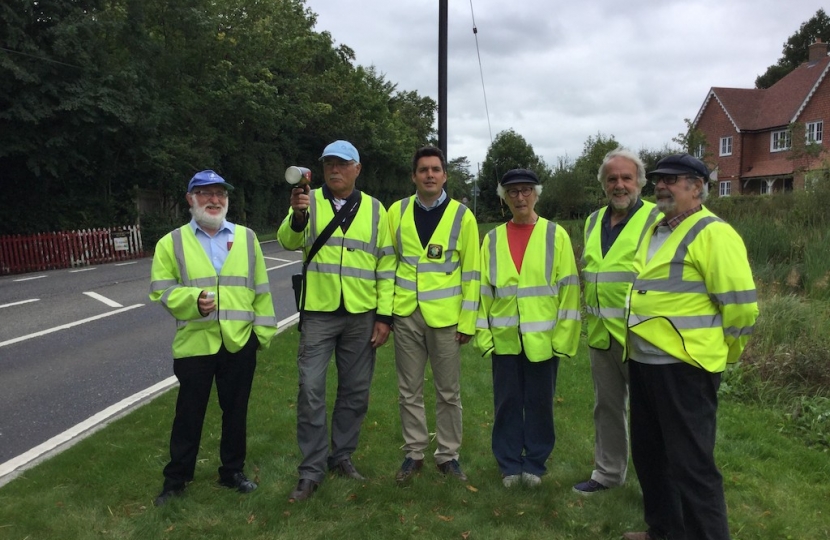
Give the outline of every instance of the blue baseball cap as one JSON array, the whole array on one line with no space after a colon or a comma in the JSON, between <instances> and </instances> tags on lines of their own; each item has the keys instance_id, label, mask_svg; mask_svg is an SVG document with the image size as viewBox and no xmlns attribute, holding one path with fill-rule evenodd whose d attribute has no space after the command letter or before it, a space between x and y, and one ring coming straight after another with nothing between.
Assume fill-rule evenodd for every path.
<instances>
[{"instance_id":1,"label":"blue baseball cap","mask_svg":"<svg viewBox=\"0 0 830 540\"><path fill-rule=\"evenodd\" d=\"M360 159L358 151L350 142L343 140L337 140L326 146L320 158L320 160L328 156L334 156L349 161L355 161L356 163L360 163Z\"/></svg>"},{"instance_id":2,"label":"blue baseball cap","mask_svg":"<svg viewBox=\"0 0 830 540\"><path fill-rule=\"evenodd\" d=\"M212 170L205 170L197 173L193 176L189 182L187 191L192 192L195 187L210 185L221 185L228 190L233 190L234 188L231 184L227 183L224 179Z\"/></svg>"}]
</instances>

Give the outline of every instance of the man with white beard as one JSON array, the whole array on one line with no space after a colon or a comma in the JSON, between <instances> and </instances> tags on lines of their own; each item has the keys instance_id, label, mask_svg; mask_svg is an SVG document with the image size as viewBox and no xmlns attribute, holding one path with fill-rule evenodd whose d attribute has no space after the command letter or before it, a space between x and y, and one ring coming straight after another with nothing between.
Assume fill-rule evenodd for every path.
<instances>
[{"instance_id":1,"label":"man with white beard","mask_svg":"<svg viewBox=\"0 0 830 540\"><path fill-rule=\"evenodd\" d=\"M590 362L595 393L594 419L595 429L595 467L589 479L575 485L573 490L581 495L588 496L623 484L626 478L629 456L628 417L628 364L624 363L623 350L626 334L625 299L634 277L633 266L634 255L648 225L653 224L659 215L655 205L640 198L641 189L646 184L645 167L637 155L623 148L616 148L606 155L599 169L598 178L608 199L608 205L591 214L585 224L582 280L584 286Z\"/></svg>"},{"instance_id":2,"label":"man with white beard","mask_svg":"<svg viewBox=\"0 0 830 540\"><path fill-rule=\"evenodd\" d=\"M262 252L254 231L227 221L228 191L234 188L211 169L197 173L190 181L186 195L192 217L189 223L165 235L157 244L152 265L150 299L163 305L176 320L177 331L173 343L174 372L180 384L170 441L170 461L164 469L163 489L153 503L160 507L183 492L187 484L193 480L205 414L214 378L222 417L220 449L219 485L247 494L258 486L245 476L247 409L256 363L256 352L268 346L276 331L276 319Z\"/></svg>"}]
</instances>

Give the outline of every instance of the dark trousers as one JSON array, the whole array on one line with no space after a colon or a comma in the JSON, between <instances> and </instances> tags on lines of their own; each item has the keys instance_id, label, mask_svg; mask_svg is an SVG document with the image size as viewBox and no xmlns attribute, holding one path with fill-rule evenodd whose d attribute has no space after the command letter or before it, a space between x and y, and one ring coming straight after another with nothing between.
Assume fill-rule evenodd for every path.
<instances>
[{"instance_id":1,"label":"dark trousers","mask_svg":"<svg viewBox=\"0 0 830 540\"><path fill-rule=\"evenodd\" d=\"M722 478L714 459L716 433L717 393L722 376L687 364L652 365L629 361L630 379L630 426L633 462L642 488L645 520L652 538L676 540L729 540L729 534Z\"/></svg>"},{"instance_id":2,"label":"dark trousers","mask_svg":"<svg viewBox=\"0 0 830 540\"><path fill-rule=\"evenodd\" d=\"M235 473L243 471L246 454L246 431L248 402L256 365L257 337L253 332L248 342L239 352L229 353L223 345L215 355L199 356L174 359L174 372L180 384L170 441L170 461L164 468L164 489L179 489L184 487L185 483L193 480L204 420L212 386L215 378L219 404L222 411L222 428L220 446L221 465L218 470L221 479L228 479Z\"/></svg>"},{"instance_id":3,"label":"dark trousers","mask_svg":"<svg viewBox=\"0 0 830 540\"><path fill-rule=\"evenodd\" d=\"M540 476L546 472L545 462L552 452L555 442L553 403L559 360L558 356L542 362L530 362L523 352L518 355L492 355L492 366L494 397L494 419L492 435L492 449L501 473L506 476L520 474L525 472Z\"/></svg>"}]
</instances>

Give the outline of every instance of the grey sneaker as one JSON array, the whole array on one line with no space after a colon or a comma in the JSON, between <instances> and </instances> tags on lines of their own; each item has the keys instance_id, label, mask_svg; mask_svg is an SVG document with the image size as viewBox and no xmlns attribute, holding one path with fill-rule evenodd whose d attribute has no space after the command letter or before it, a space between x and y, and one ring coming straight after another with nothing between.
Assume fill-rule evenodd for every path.
<instances>
[{"instance_id":1,"label":"grey sneaker","mask_svg":"<svg viewBox=\"0 0 830 540\"><path fill-rule=\"evenodd\" d=\"M581 495L585 496L589 496L602 491L608 490L609 488L598 482L592 479L590 479L587 481L576 484L573 488L573 491Z\"/></svg>"},{"instance_id":2,"label":"grey sneaker","mask_svg":"<svg viewBox=\"0 0 830 540\"><path fill-rule=\"evenodd\" d=\"M502 478L502 482L505 488L509 488L513 487L517 485L521 482L521 475L507 475Z\"/></svg>"},{"instance_id":3,"label":"grey sneaker","mask_svg":"<svg viewBox=\"0 0 830 540\"><path fill-rule=\"evenodd\" d=\"M541 477L531 473L523 472L521 477L522 483L529 487L535 487L539 486L542 482Z\"/></svg>"},{"instance_id":4,"label":"grey sneaker","mask_svg":"<svg viewBox=\"0 0 830 540\"><path fill-rule=\"evenodd\" d=\"M445 475L450 475L462 481L467 481L467 476L463 473L457 460L454 459L437 465L440 472Z\"/></svg>"}]
</instances>

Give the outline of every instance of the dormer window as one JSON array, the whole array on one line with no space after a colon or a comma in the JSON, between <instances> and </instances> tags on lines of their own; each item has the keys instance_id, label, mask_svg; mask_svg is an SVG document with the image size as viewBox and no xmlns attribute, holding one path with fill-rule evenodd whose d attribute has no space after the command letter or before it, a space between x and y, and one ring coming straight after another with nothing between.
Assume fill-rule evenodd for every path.
<instances>
[{"instance_id":1,"label":"dormer window","mask_svg":"<svg viewBox=\"0 0 830 540\"><path fill-rule=\"evenodd\" d=\"M776 152L788 150L791 148L791 132L788 130L781 130L779 131L775 131L771 133L771 137L770 152Z\"/></svg>"}]
</instances>

